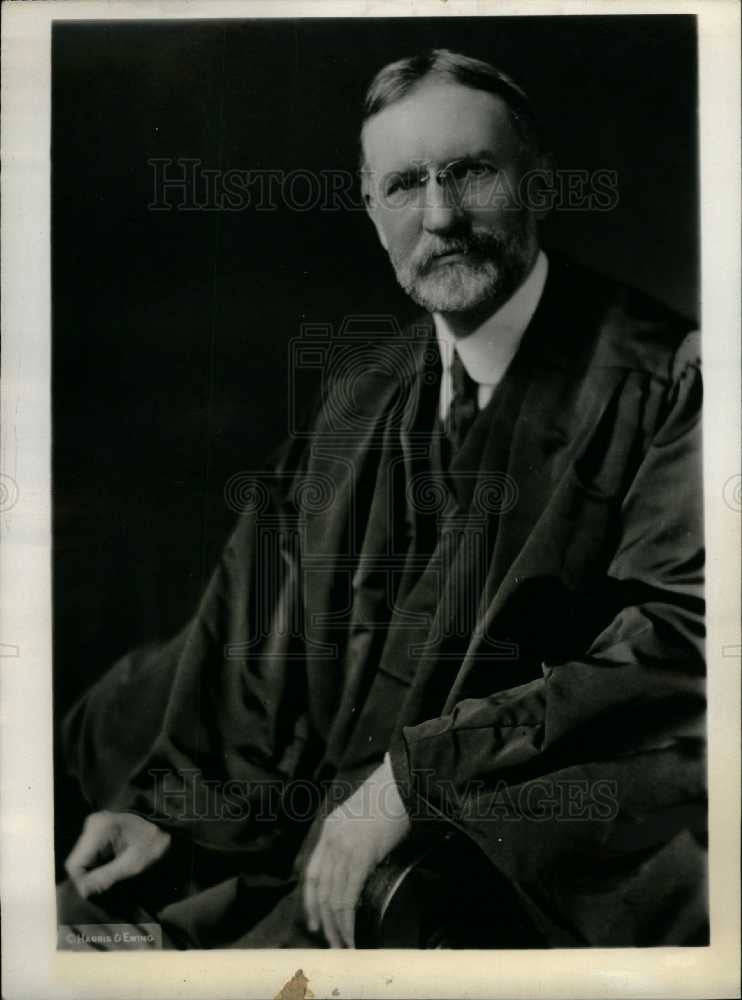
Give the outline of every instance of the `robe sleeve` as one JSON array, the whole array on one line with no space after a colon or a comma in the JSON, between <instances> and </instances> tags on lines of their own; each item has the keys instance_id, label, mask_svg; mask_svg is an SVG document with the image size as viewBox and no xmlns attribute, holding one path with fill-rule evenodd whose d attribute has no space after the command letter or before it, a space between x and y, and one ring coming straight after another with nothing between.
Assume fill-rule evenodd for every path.
<instances>
[{"instance_id":1,"label":"robe sleeve","mask_svg":"<svg viewBox=\"0 0 742 1000\"><path fill-rule=\"evenodd\" d=\"M312 752L304 663L299 646L302 631L296 513L292 490L305 474L305 459L298 445L289 443L242 492L242 512L194 616L180 634L162 646L139 650L122 658L83 697L64 720L62 735L67 766L92 807L136 812L166 828L185 833L195 842L225 850L257 849L276 826L277 794Z\"/></svg>"},{"instance_id":2,"label":"robe sleeve","mask_svg":"<svg viewBox=\"0 0 742 1000\"><path fill-rule=\"evenodd\" d=\"M607 572L607 585L623 597L616 615L592 640L579 658L542 665L542 676L521 686L457 703L449 714L404 729L389 750L394 774L415 826L432 820L454 826L474 840L515 888L525 908L550 941L565 945L702 944L705 908L705 806L703 595L703 522L700 457L700 370L692 336L677 351L661 420L622 502L619 540Z\"/></svg>"}]
</instances>

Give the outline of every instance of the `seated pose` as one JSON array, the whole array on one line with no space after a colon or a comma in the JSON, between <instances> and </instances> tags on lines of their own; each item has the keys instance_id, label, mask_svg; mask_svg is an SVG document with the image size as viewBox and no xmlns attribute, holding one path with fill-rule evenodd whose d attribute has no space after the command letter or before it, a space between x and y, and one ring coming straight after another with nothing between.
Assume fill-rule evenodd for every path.
<instances>
[{"instance_id":1,"label":"seated pose","mask_svg":"<svg viewBox=\"0 0 742 1000\"><path fill-rule=\"evenodd\" d=\"M244 493L242 513L193 620L163 648L134 652L113 666L71 711L63 726L66 759L92 811L66 863L69 880L58 891L60 923L155 922L171 947L354 947L357 903L370 875L401 841L432 843L454 830L492 872L493 899L506 887L534 935L523 946L701 945L707 941L702 517L699 426L701 391L697 337L691 324L645 296L539 249L537 189L549 176L534 111L520 86L488 63L436 49L383 67L368 90L361 132L363 194L368 214L401 285L425 313L407 330L382 322L377 337L340 334L328 339L324 387L309 419Z\"/></svg>"}]
</instances>

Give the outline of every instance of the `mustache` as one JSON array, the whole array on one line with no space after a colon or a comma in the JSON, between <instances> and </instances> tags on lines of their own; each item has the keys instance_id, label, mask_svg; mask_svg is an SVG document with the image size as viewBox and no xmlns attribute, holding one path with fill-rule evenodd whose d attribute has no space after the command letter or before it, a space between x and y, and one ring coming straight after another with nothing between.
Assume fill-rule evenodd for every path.
<instances>
[{"instance_id":1,"label":"mustache","mask_svg":"<svg viewBox=\"0 0 742 1000\"><path fill-rule=\"evenodd\" d=\"M505 248L505 241L498 235L488 230L472 230L471 232L454 237L444 238L429 237L417 247L409 262L415 270L424 272L429 269L437 258L445 254L454 253L461 253L484 258L500 256Z\"/></svg>"}]
</instances>

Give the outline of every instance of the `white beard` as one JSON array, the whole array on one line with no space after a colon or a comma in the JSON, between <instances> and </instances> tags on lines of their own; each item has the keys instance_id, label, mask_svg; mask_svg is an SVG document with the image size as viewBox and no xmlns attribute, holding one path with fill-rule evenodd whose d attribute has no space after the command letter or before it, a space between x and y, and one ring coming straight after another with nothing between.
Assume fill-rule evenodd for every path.
<instances>
[{"instance_id":1,"label":"white beard","mask_svg":"<svg viewBox=\"0 0 742 1000\"><path fill-rule=\"evenodd\" d=\"M416 303L431 312L463 312L477 308L487 301L497 298L502 292L503 281L500 268L492 261L472 263L465 261L458 261L448 264L439 265L429 272L410 279L397 272L398 280Z\"/></svg>"},{"instance_id":2,"label":"white beard","mask_svg":"<svg viewBox=\"0 0 742 1000\"><path fill-rule=\"evenodd\" d=\"M420 307L432 312L465 312L479 308L489 302L506 298L516 289L525 276L536 245L535 223L524 220L525 224L502 237L480 230L471 239L473 253L470 258L430 265L430 254L462 243L462 238L430 238L404 258L390 253L390 258L400 285ZM497 242L484 251L476 240L489 237Z\"/></svg>"}]
</instances>

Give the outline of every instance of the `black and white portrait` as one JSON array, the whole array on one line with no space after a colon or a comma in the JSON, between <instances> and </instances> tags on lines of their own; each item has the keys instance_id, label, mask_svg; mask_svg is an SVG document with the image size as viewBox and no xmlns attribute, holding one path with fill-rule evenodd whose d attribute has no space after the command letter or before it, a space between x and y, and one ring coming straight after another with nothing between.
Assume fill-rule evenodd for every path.
<instances>
[{"instance_id":1,"label":"black and white portrait","mask_svg":"<svg viewBox=\"0 0 742 1000\"><path fill-rule=\"evenodd\" d=\"M165 947L528 947L698 945L707 944L701 379L697 307L694 21L693 17L412 23L317 21L57 25L53 35L55 667L59 714L60 945L85 946L80 926L132 925L127 940Z\"/></svg>"},{"instance_id":2,"label":"black and white portrait","mask_svg":"<svg viewBox=\"0 0 742 1000\"><path fill-rule=\"evenodd\" d=\"M702 365L710 333L702 326L698 18L690 13L585 16L59 18L50 30L51 589L56 947L61 952L287 949L518 951L523 957L547 949L706 949L712 944L709 878L705 448Z\"/></svg>"}]
</instances>

